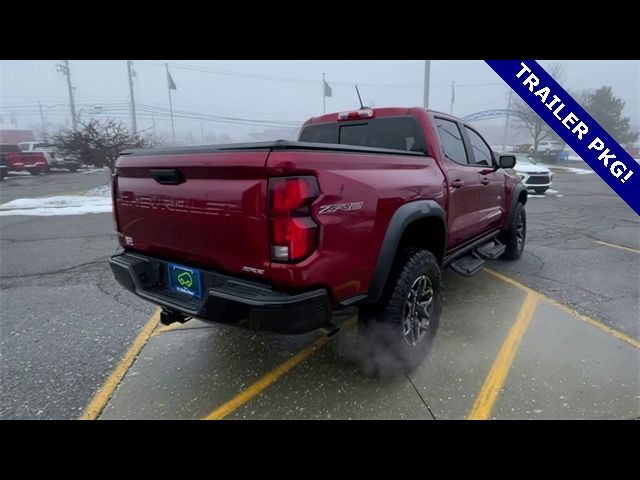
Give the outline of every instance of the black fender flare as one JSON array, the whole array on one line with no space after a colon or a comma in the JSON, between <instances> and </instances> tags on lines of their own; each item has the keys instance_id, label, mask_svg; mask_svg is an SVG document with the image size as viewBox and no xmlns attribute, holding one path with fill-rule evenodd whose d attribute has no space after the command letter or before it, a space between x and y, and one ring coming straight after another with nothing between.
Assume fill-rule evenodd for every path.
<instances>
[{"instance_id":1,"label":"black fender flare","mask_svg":"<svg viewBox=\"0 0 640 480\"><path fill-rule=\"evenodd\" d=\"M503 226L503 230L508 229L511 225L516 206L523 191L524 193L524 200L523 205L527 203L528 193L527 189L521 182L515 185L513 193L511 198L510 207L507 215L506 220Z\"/></svg>"},{"instance_id":2,"label":"black fender flare","mask_svg":"<svg viewBox=\"0 0 640 480\"><path fill-rule=\"evenodd\" d=\"M396 255L400 241L407 227L416 220L427 218L436 218L441 220L444 230L444 242L443 254L446 250L446 219L444 210L435 200L418 200L404 204L395 211L389 223L381 246L376 265L367 293L366 303L375 303L380 297L384 289Z\"/></svg>"}]
</instances>

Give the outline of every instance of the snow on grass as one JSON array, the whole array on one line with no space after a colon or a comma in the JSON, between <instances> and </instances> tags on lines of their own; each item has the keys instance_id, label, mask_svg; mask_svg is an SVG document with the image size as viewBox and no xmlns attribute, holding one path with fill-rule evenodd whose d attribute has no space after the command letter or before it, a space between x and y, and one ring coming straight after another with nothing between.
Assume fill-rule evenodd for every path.
<instances>
[{"instance_id":1,"label":"snow on grass","mask_svg":"<svg viewBox=\"0 0 640 480\"><path fill-rule=\"evenodd\" d=\"M594 174L595 172L593 170L581 168L572 167L558 166L549 166L549 169L557 173L572 173L580 175Z\"/></svg>"},{"instance_id":2,"label":"snow on grass","mask_svg":"<svg viewBox=\"0 0 640 480\"><path fill-rule=\"evenodd\" d=\"M91 196L87 195L62 195L49 197L17 199L0 205L0 216L14 216L18 215L35 216L80 215L95 213L107 213L112 211L112 203L110 195Z\"/></svg>"}]
</instances>

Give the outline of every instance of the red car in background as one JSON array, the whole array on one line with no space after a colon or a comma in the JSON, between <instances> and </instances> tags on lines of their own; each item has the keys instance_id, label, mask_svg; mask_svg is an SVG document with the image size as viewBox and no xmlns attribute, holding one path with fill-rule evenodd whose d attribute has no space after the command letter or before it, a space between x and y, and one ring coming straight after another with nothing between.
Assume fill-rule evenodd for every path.
<instances>
[{"instance_id":1,"label":"red car in background","mask_svg":"<svg viewBox=\"0 0 640 480\"><path fill-rule=\"evenodd\" d=\"M28 171L31 175L37 175L43 173L47 170L47 161L43 152L23 152L17 144L0 144L0 178L4 178L10 171Z\"/></svg>"}]
</instances>

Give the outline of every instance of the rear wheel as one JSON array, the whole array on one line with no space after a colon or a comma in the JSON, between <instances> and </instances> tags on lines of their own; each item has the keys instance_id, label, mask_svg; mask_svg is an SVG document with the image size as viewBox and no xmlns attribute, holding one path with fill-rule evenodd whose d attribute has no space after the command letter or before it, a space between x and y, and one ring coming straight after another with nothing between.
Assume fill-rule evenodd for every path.
<instances>
[{"instance_id":1,"label":"rear wheel","mask_svg":"<svg viewBox=\"0 0 640 480\"><path fill-rule=\"evenodd\" d=\"M439 322L442 304L441 295L441 276L439 266L433 254L425 250L410 248L402 251L388 279L387 289L377 304L369 306L365 306L360 309L358 330L362 347L365 370L378 375L390 375L409 372L419 366L430 351Z\"/></svg>"},{"instance_id":2,"label":"rear wheel","mask_svg":"<svg viewBox=\"0 0 640 480\"><path fill-rule=\"evenodd\" d=\"M501 233L499 239L505 244L506 249L501 258L509 260L517 260L522 254L526 239L526 214L523 203L519 202L516 205L514 213L508 228Z\"/></svg>"},{"instance_id":3,"label":"rear wheel","mask_svg":"<svg viewBox=\"0 0 640 480\"><path fill-rule=\"evenodd\" d=\"M37 176L39 174L39 170L31 168L26 170L32 175Z\"/></svg>"}]
</instances>

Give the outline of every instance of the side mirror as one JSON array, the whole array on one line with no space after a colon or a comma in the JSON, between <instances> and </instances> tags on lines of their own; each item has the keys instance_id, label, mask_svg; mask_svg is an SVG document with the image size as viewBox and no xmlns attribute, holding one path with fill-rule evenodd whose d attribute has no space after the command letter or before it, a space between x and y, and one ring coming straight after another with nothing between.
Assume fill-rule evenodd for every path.
<instances>
[{"instance_id":1,"label":"side mirror","mask_svg":"<svg viewBox=\"0 0 640 480\"><path fill-rule=\"evenodd\" d=\"M499 167L502 168L509 169L514 167L516 163L516 157L513 155L500 155L499 158Z\"/></svg>"}]
</instances>

